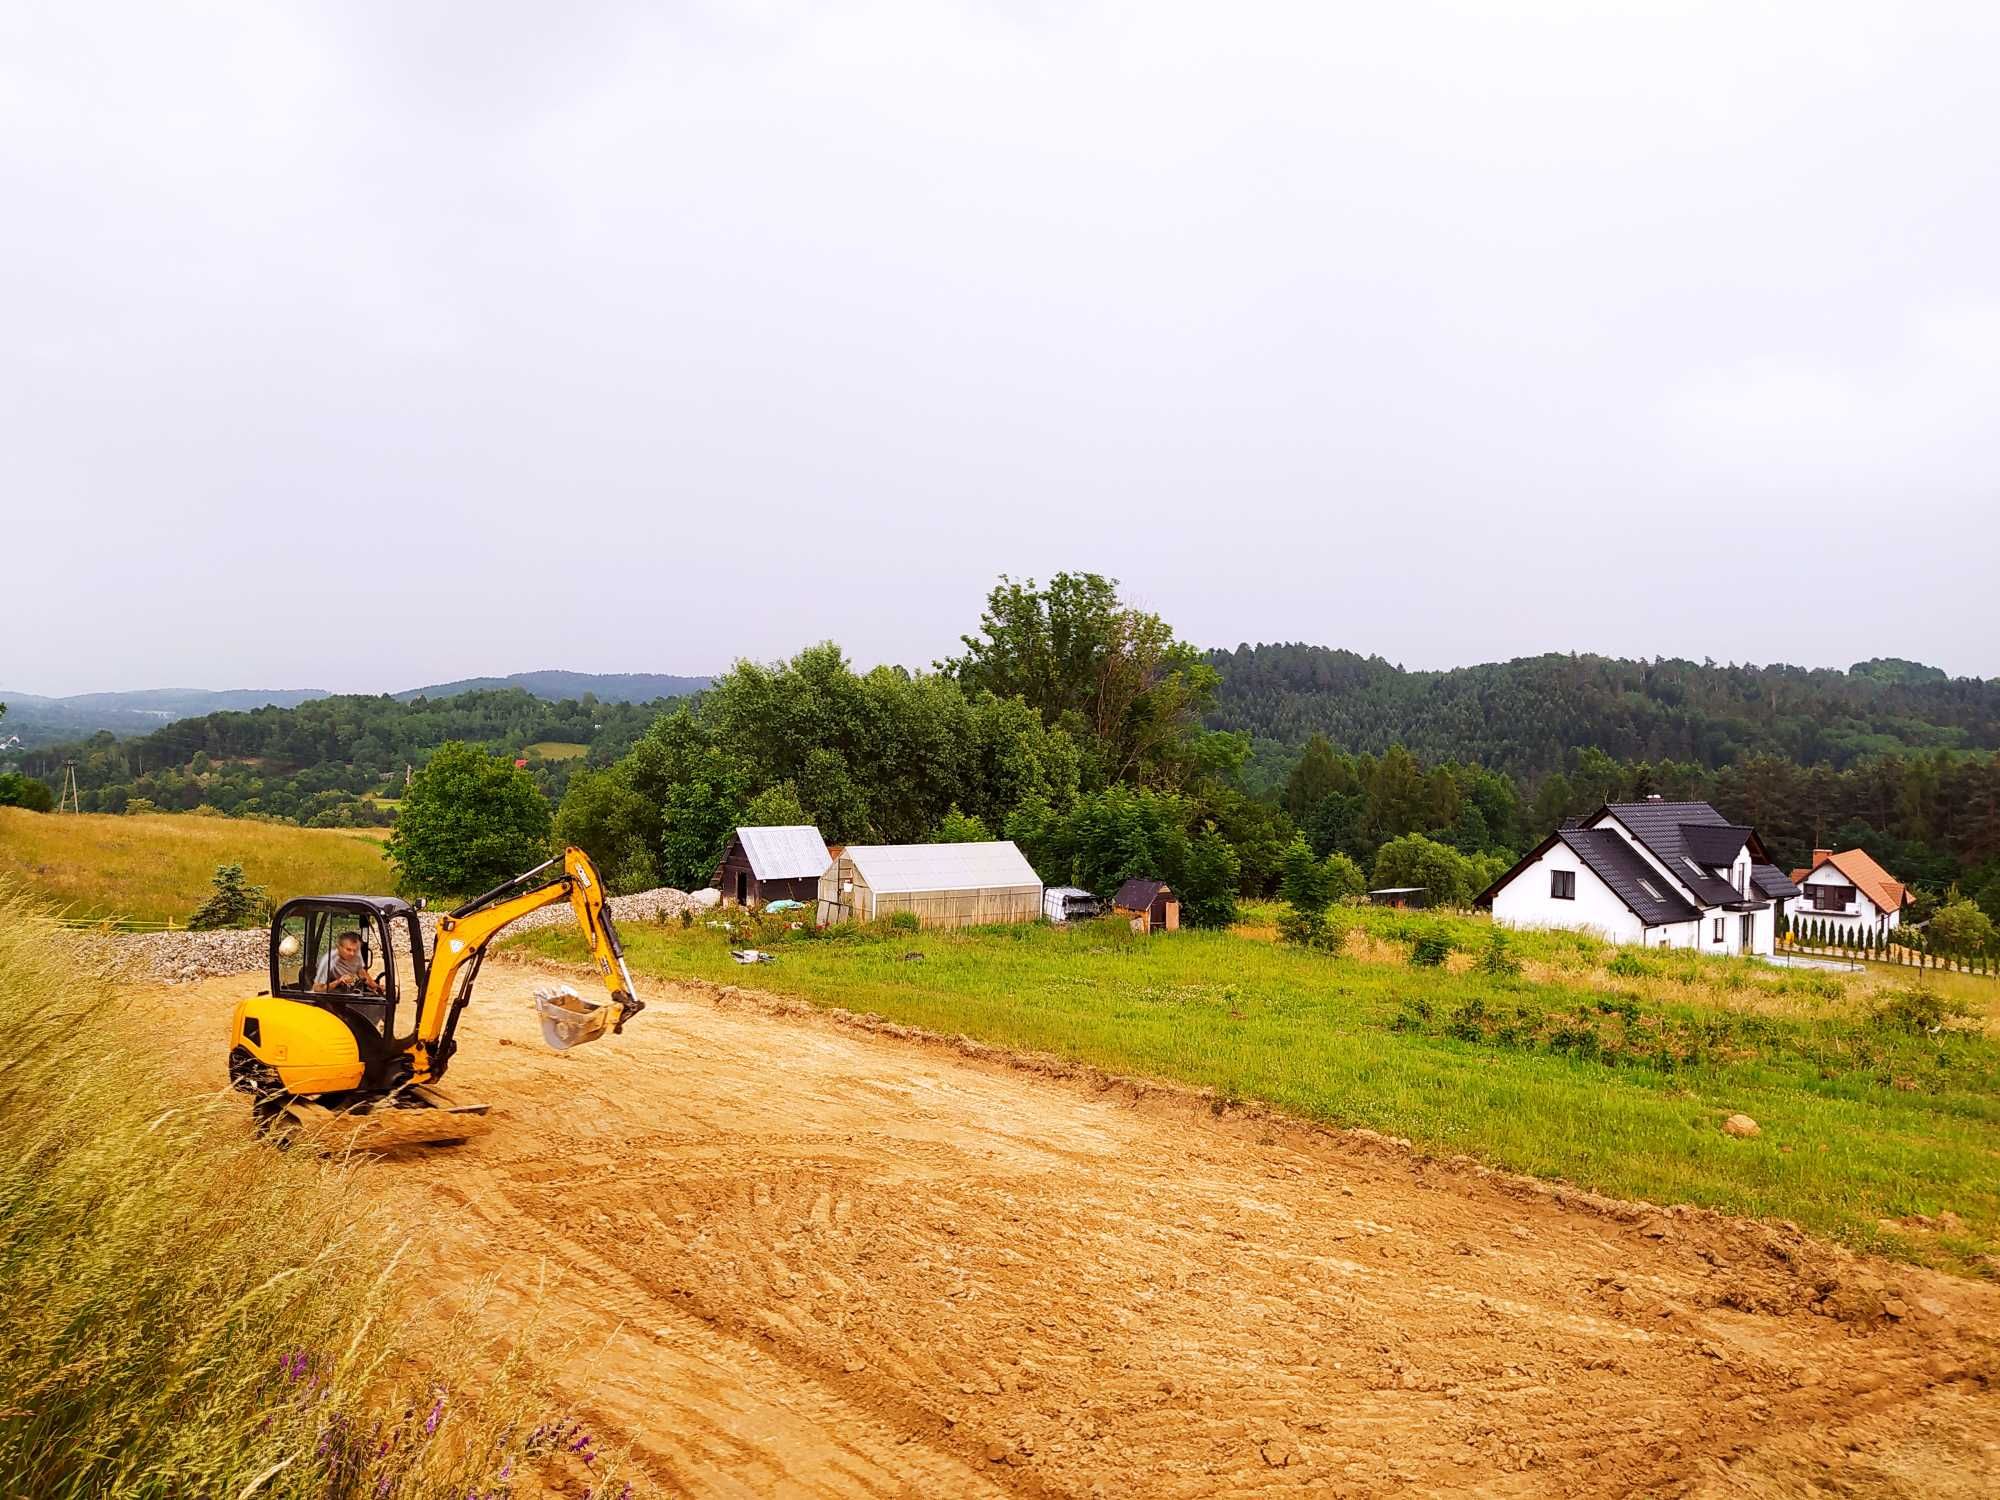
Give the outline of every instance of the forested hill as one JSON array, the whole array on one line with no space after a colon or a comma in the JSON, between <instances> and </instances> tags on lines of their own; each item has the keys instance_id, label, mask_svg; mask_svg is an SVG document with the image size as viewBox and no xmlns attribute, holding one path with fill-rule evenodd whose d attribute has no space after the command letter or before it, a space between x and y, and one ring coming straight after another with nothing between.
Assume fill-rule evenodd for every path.
<instances>
[{"instance_id":1,"label":"forested hill","mask_svg":"<svg viewBox=\"0 0 2000 1500\"><path fill-rule=\"evenodd\" d=\"M179 720L138 738L121 740L105 732L79 742L27 750L20 755L21 770L53 786L67 761L74 763L84 811L124 812L135 800L174 812L206 806L228 814L262 814L328 826L386 822L408 768L419 765L445 740L462 740L528 763L535 780L551 797L559 797L573 768L590 763L607 764L625 752L666 705L571 700L549 703L519 688L404 702L387 696L333 695L290 707L216 713Z\"/></svg>"},{"instance_id":2,"label":"forested hill","mask_svg":"<svg viewBox=\"0 0 2000 1500\"><path fill-rule=\"evenodd\" d=\"M249 710L265 706L287 707L328 696L323 689L155 689L77 694L65 697L47 697L0 688L0 702L7 705L4 731L0 731L0 742L16 736L26 747L82 738L103 730L122 735L140 735L171 721L191 716L231 710Z\"/></svg>"},{"instance_id":3,"label":"forested hill","mask_svg":"<svg viewBox=\"0 0 2000 1500\"><path fill-rule=\"evenodd\" d=\"M1266 644L1209 653L1223 680L1209 724L1297 745L1317 731L1346 751L1379 753L1399 743L1426 761L1458 759L1532 777L1563 769L1575 749L1594 747L1619 760L1692 762L1711 769L1760 753L1843 768L1872 755L1912 750L2000 748L2000 680L1954 679L1934 667L1890 658L1861 663L1848 670L1737 666L1555 654L1435 672L1407 671L1378 657L1304 644Z\"/></svg>"},{"instance_id":4,"label":"forested hill","mask_svg":"<svg viewBox=\"0 0 2000 1500\"><path fill-rule=\"evenodd\" d=\"M439 699L476 691L492 691L517 688L545 701L580 700L587 694L607 703L640 703L690 695L706 689L712 679L704 676L680 676L652 673L605 674L560 670L520 672L506 676L463 679L397 693L395 697L403 702L419 698Z\"/></svg>"}]
</instances>

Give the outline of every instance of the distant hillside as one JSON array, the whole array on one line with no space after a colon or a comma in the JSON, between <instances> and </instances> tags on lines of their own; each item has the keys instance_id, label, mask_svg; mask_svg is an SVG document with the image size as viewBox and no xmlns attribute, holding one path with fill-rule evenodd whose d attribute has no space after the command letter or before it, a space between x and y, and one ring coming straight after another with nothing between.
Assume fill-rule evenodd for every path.
<instances>
[{"instance_id":1,"label":"distant hillside","mask_svg":"<svg viewBox=\"0 0 2000 1500\"><path fill-rule=\"evenodd\" d=\"M77 739L105 730L124 736L144 734L176 720L215 712L246 711L268 706L289 707L330 696L322 689L244 689L222 690L169 688L50 697L0 688L0 702L8 706L0 724L0 742L17 735L25 748Z\"/></svg>"},{"instance_id":2,"label":"distant hillside","mask_svg":"<svg viewBox=\"0 0 2000 1500\"><path fill-rule=\"evenodd\" d=\"M337 695L290 707L220 712L175 720L138 737L117 740L107 735L23 750L13 757L23 772L54 785L65 762L74 761L83 812L123 812L137 799L167 812L207 806L226 814L261 814L325 826L387 824L406 772L446 740L462 740L527 763L537 783L554 801L576 769L609 763L627 751L660 710L658 703L547 701L517 687L406 701L385 696Z\"/></svg>"},{"instance_id":3,"label":"distant hillside","mask_svg":"<svg viewBox=\"0 0 2000 1500\"><path fill-rule=\"evenodd\" d=\"M1772 754L1806 765L1848 766L1871 755L1909 750L2000 748L2000 680L1952 678L1935 668L1893 658L1860 663L1848 671L1784 666L1720 666L1676 660L1637 661L1588 655L1549 655L1434 672L1408 671L1377 657L1304 644L1268 644L1209 653L1223 680L1210 724L1292 744L1322 732L1341 750L1378 753L1399 742L1424 760L1473 759L1491 768L1533 777L1564 768L1573 751L1591 746L1621 760L1691 762L1713 770L1752 754Z\"/></svg>"},{"instance_id":4,"label":"distant hillside","mask_svg":"<svg viewBox=\"0 0 2000 1500\"><path fill-rule=\"evenodd\" d=\"M546 701L580 700L587 692L602 702L639 703L689 695L707 689L712 679L704 676L679 676L647 673L601 674L556 670L515 673L507 676L464 679L395 693L398 700L407 701L420 697L438 699L473 691L488 691L518 688Z\"/></svg>"}]
</instances>

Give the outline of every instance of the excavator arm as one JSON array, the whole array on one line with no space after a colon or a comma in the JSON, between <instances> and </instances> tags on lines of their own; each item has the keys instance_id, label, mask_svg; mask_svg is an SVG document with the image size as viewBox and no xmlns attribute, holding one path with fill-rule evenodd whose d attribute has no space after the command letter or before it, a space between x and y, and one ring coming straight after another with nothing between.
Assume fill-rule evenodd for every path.
<instances>
[{"instance_id":1,"label":"excavator arm","mask_svg":"<svg viewBox=\"0 0 2000 1500\"><path fill-rule=\"evenodd\" d=\"M472 900L440 919L411 1046L415 1083L434 1082L442 1077L456 1046L454 1036L458 1018L468 1002L488 945L503 929L526 915L568 899L616 1013L608 1017L613 1033L645 1007L636 997L603 887L591 860L582 850L570 847L563 854ZM524 889L531 881L560 864L561 874L538 886ZM603 1030L601 1023L589 1032L592 1037Z\"/></svg>"}]
</instances>

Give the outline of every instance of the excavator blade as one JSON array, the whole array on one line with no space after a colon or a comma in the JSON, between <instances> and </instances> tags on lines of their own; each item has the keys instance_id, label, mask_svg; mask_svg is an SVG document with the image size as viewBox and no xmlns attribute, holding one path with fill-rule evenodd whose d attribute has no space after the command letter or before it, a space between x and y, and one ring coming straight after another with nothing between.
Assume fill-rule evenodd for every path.
<instances>
[{"instance_id":1,"label":"excavator blade","mask_svg":"<svg viewBox=\"0 0 2000 1500\"><path fill-rule=\"evenodd\" d=\"M570 986L535 991L534 1009L540 1021L545 1042L554 1050L565 1051L595 1040L604 1035L620 1017L620 1006L615 1002L596 1006L588 1005Z\"/></svg>"},{"instance_id":2,"label":"excavator blade","mask_svg":"<svg viewBox=\"0 0 2000 1500\"><path fill-rule=\"evenodd\" d=\"M370 1107L334 1111L308 1099L289 1100L282 1113L282 1133L292 1142L309 1141L322 1150L380 1150L396 1146L459 1140L481 1129L490 1106L484 1103L464 1100L435 1085L415 1085Z\"/></svg>"}]
</instances>

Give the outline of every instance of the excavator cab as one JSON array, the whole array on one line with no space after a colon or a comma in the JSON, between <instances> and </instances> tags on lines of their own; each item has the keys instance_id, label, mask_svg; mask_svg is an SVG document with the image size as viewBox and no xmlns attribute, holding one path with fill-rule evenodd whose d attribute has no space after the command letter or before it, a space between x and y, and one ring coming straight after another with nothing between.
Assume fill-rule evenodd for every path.
<instances>
[{"instance_id":1,"label":"excavator cab","mask_svg":"<svg viewBox=\"0 0 2000 1500\"><path fill-rule=\"evenodd\" d=\"M426 961L417 911L409 903L391 898L337 895L297 899L285 904L273 918L270 952L270 994L352 1012L380 1039L394 1034L399 998L406 994L414 1005L425 991ZM320 985L330 977L329 958L336 954L342 936L357 937L363 969L376 988L353 984L337 990L321 990Z\"/></svg>"}]
</instances>

